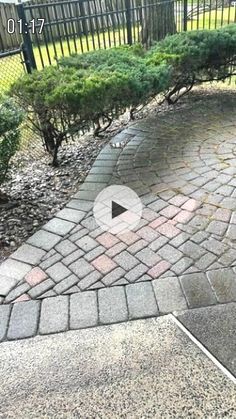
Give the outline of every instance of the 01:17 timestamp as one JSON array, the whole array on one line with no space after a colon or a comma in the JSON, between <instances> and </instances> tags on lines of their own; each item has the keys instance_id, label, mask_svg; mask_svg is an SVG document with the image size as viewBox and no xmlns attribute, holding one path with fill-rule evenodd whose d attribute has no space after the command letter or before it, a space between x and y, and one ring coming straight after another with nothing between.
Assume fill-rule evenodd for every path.
<instances>
[{"instance_id":1,"label":"01:17 timestamp","mask_svg":"<svg viewBox=\"0 0 236 419\"><path fill-rule=\"evenodd\" d=\"M37 33L36 32L36 28L38 28L37 34L41 34L45 23L45 19L41 18L33 19L27 22L25 22L21 19L16 20L10 17L7 21L7 31L9 34L13 34L17 32L21 34L27 33L30 32L33 34Z\"/></svg>"}]
</instances>

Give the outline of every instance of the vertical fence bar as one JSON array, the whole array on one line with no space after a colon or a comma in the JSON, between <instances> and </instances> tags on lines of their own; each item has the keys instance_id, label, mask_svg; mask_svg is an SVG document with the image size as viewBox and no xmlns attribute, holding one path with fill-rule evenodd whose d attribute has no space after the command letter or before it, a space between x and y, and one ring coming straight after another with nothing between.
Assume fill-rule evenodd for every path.
<instances>
[{"instance_id":1,"label":"vertical fence bar","mask_svg":"<svg viewBox=\"0 0 236 419\"><path fill-rule=\"evenodd\" d=\"M183 0L183 31L187 31L187 22L188 6L188 0Z\"/></svg>"},{"instance_id":2,"label":"vertical fence bar","mask_svg":"<svg viewBox=\"0 0 236 419\"><path fill-rule=\"evenodd\" d=\"M131 9L130 0L125 0L126 16L127 35L128 44L131 45L132 45L132 32L131 15Z\"/></svg>"},{"instance_id":3,"label":"vertical fence bar","mask_svg":"<svg viewBox=\"0 0 236 419\"><path fill-rule=\"evenodd\" d=\"M29 64L32 69L37 69L36 63L32 46L32 43L27 24L24 8L23 4L20 3L16 5L17 11L19 18L22 22L22 27L24 28L22 36L23 38L24 46L24 50L27 51L27 55ZM28 72L28 67L27 70Z\"/></svg>"}]
</instances>

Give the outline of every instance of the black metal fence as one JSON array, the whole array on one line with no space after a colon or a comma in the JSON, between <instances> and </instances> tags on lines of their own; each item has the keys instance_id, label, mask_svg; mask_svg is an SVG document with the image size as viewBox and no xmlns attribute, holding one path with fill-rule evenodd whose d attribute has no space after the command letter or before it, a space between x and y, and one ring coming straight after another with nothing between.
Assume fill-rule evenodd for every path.
<instances>
[{"instance_id":1,"label":"black metal fence","mask_svg":"<svg viewBox=\"0 0 236 419\"><path fill-rule=\"evenodd\" d=\"M229 23L236 23L236 1L226 0L30 0L32 1L12 6L0 2L0 93L7 91L12 82L22 75L25 71L29 72L34 68L40 69L48 65L54 65L60 57L115 46L140 42L148 46L155 40L161 39L167 34L196 29L214 29ZM37 155L41 155L41 144L36 137L34 151ZM23 141L26 145L30 137L28 132L24 131Z\"/></svg>"},{"instance_id":2,"label":"black metal fence","mask_svg":"<svg viewBox=\"0 0 236 419\"><path fill-rule=\"evenodd\" d=\"M0 52L0 92L3 93L7 91L12 83L18 78L25 73L26 69L24 64L24 60L22 48L18 48L11 51Z\"/></svg>"},{"instance_id":3,"label":"black metal fence","mask_svg":"<svg viewBox=\"0 0 236 419\"><path fill-rule=\"evenodd\" d=\"M17 6L19 16L27 30L23 35L24 42L28 47L32 68L39 68L53 64L62 56L115 46L140 42L150 45L154 33L158 38L162 38L168 33L173 33L184 28L183 20L184 14L183 2L174 0L152 0L144 4L139 0L66 0L47 3L35 4L24 3Z\"/></svg>"},{"instance_id":4,"label":"black metal fence","mask_svg":"<svg viewBox=\"0 0 236 419\"><path fill-rule=\"evenodd\" d=\"M149 46L153 40L162 39L165 35L186 30L201 29L205 28L210 29L216 28L231 22L236 22L236 3L226 0L174 0L61 0L55 1L38 3L24 3L17 5L18 16L26 29L23 33L23 40L28 50L31 67L40 69L45 66L55 64L57 59L62 56L125 44L140 42Z\"/></svg>"}]
</instances>

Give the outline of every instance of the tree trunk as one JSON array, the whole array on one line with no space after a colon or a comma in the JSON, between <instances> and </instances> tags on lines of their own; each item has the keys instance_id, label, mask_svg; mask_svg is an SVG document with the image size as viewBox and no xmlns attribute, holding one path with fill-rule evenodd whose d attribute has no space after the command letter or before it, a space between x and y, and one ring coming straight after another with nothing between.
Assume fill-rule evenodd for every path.
<instances>
[{"instance_id":1,"label":"tree trunk","mask_svg":"<svg viewBox=\"0 0 236 419\"><path fill-rule=\"evenodd\" d=\"M162 39L167 35L176 33L175 15L174 8L174 1L166 0L142 0L142 18L141 41L146 48L153 44L153 43Z\"/></svg>"}]
</instances>

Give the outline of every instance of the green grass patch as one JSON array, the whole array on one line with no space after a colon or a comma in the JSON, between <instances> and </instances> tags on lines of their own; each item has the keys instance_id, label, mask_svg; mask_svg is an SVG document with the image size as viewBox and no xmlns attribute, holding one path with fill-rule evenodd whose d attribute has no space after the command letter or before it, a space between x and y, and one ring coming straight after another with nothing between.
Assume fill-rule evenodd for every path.
<instances>
[{"instance_id":1,"label":"green grass patch","mask_svg":"<svg viewBox=\"0 0 236 419\"><path fill-rule=\"evenodd\" d=\"M192 20L188 21L188 27L187 25L188 30L203 29L214 29L219 28L230 23L235 23L236 21L236 8L234 7L227 7L223 8L219 8L216 10L212 10L208 12L202 13L192 19Z\"/></svg>"}]
</instances>

